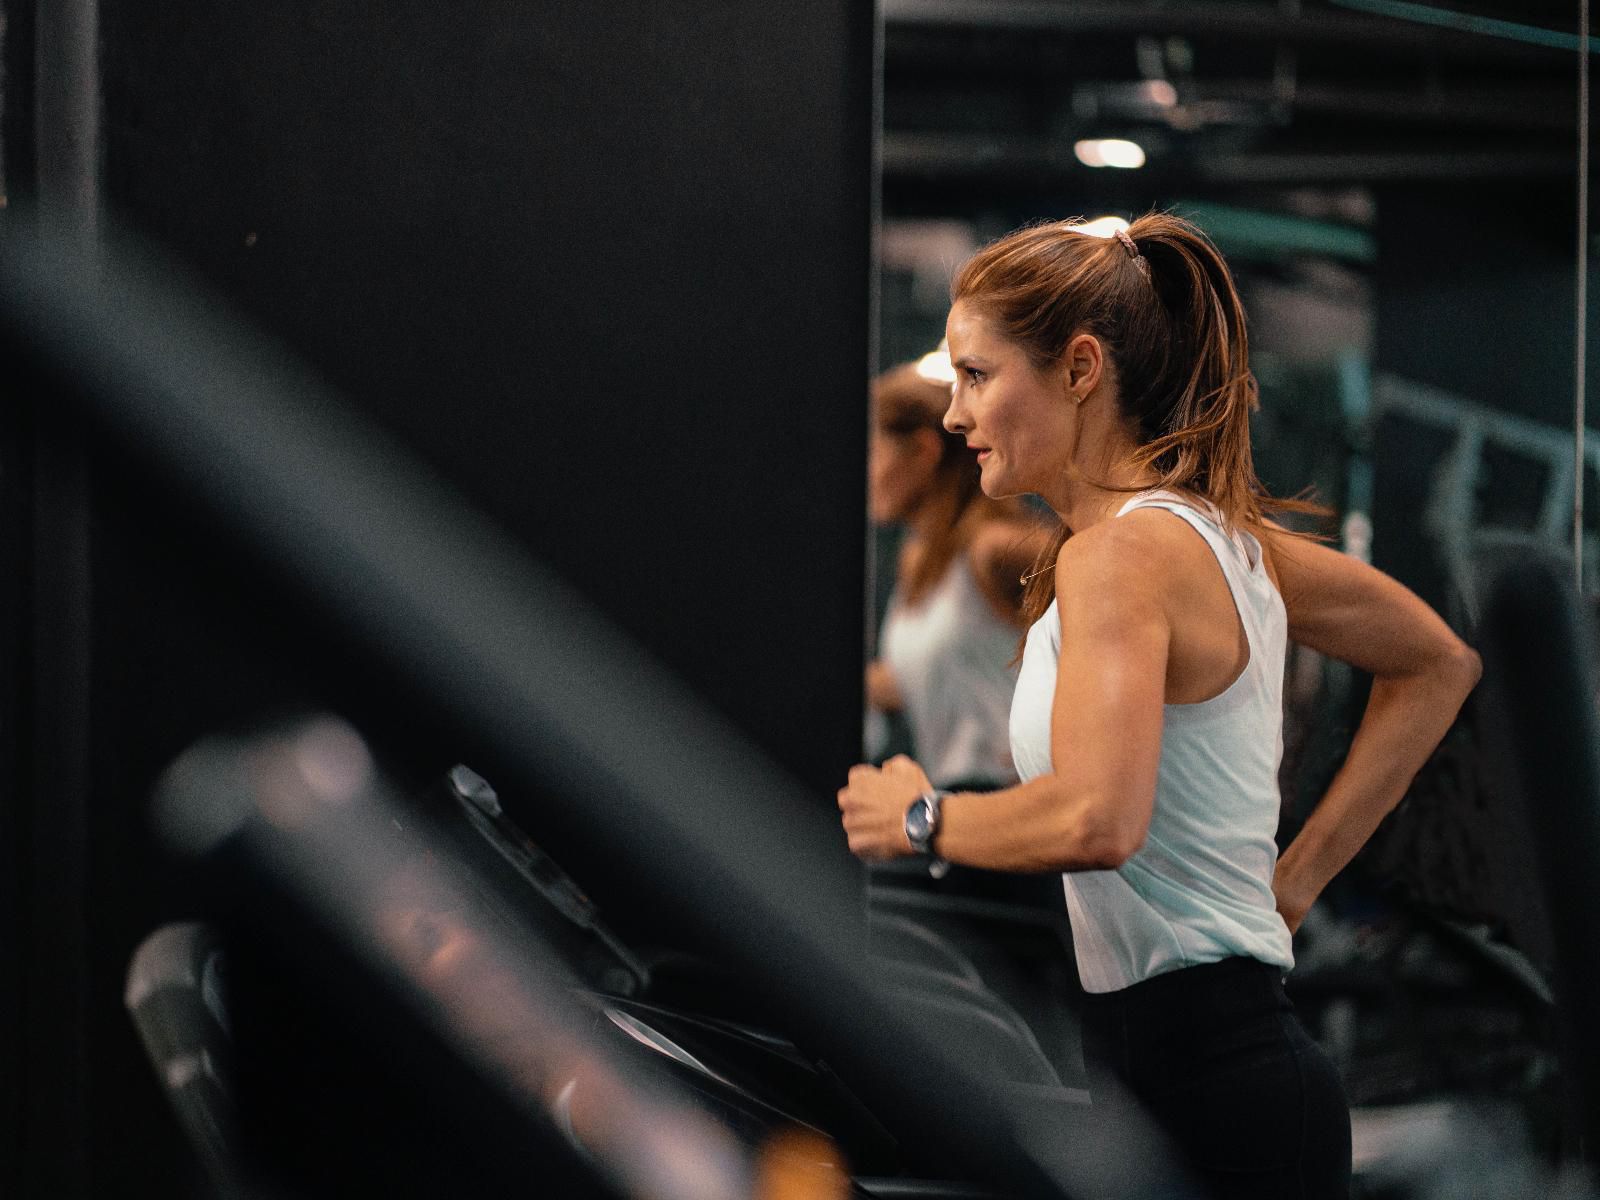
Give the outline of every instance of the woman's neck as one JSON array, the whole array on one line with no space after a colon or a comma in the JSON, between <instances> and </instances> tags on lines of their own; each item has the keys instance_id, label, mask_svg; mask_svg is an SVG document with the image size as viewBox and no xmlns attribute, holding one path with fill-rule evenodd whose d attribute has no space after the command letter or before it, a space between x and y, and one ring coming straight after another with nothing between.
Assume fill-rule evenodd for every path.
<instances>
[{"instance_id":1,"label":"woman's neck","mask_svg":"<svg viewBox=\"0 0 1600 1200\"><path fill-rule=\"evenodd\" d=\"M1078 533L1112 517L1133 494L1158 484L1160 476L1148 466L1138 464L1140 442L1129 422L1122 418L1114 384L1104 380L1076 409L1077 429L1064 449L1068 457L1057 477L1057 486L1042 496L1071 532Z\"/></svg>"},{"instance_id":2,"label":"woman's neck","mask_svg":"<svg viewBox=\"0 0 1600 1200\"><path fill-rule=\"evenodd\" d=\"M1044 497L1069 531L1078 533L1112 517L1135 493L1155 486L1160 479L1151 472L1124 466L1120 469L1112 468L1093 478L1080 475L1064 480L1057 495Z\"/></svg>"}]
</instances>

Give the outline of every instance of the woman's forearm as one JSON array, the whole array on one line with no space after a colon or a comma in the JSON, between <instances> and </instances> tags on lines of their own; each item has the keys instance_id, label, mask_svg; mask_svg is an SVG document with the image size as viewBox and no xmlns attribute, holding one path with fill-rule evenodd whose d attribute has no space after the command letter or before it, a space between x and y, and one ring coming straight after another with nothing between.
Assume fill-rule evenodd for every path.
<instances>
[{"instance_id":1,"label":"woman's forearm","mask_svg":"<svg viewBox=\"0 0 1600 1200\"><path fill-rule=\"evenodd\" d=\"M1362 720L1345 761L1328 790L1279 861L1274 882L1279 909L1292 930L1334 876L1349 863L1370 838L1383 818L1397 805L1416 774L1448 730L1481 672L1476 653L1462 645L1432 670L1404 676L1375 678Z\"/></svg>"},{"instance_id":2,"label":"woman's forearm","mask_svg":"<svg viewBox=\"0 0 1600 1200\"><path fill-rule=\"evenodd\" d=\"M958 793L945 798L940 831L933 844L938 856L962 865L1023 872L1107 869L1121 864L1137 850L1144 825L1114 820L1112 806L1095 803L1091 797L1072 795L1056 776L1042 776L1020 785L993 793Z\"/></svg>"}]
</instances>

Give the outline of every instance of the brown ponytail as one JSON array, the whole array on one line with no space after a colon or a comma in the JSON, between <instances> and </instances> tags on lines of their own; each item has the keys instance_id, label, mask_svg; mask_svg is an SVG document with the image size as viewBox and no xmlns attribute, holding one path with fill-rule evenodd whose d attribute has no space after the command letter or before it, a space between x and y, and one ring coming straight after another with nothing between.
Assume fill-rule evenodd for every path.
<instances>
[{"instance_id":1,"label":"brown ponytail","mask_svg":"<svg viewBox=\"0 0 1600 1200\"><path fill-rule=\"evenodd\" d=\"M1132 222L1125 239L1084 234L1076 221L1029 226L983 248L956 273L951 296L978 309L1041 369L1055 364L1073 336L1086 332L1098 337L1117 369L1122 414L1135 426L1140 445L1132 464L1159 477L1155 487L1188 493L1214 504L1227 526L1259 526L1269 512L1326 512L1308 500L1271 498L1254 473L1248 417L1258 406L1257 384L1249 366L1245 315L1230 270L1211 241L1193 224L1172 214L1150 213ZM1063 528L1035 565L1023 601L1030 622L1042 615L1054 593L1053 564L1069 532Z\"/></svg>"}]
</instances>

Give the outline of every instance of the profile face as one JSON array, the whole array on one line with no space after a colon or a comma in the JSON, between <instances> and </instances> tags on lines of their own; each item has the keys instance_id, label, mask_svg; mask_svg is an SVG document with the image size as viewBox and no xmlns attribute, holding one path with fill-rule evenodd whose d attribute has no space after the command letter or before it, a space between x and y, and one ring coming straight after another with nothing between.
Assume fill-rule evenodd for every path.
<instances>
[{"instance_id":1,"label":"profile face","mask_svg":"<svg viewBox=\"0 0 1600 1200\"><path fill-rule=\"evenodd\" d=\"M1021 346L998 333L990 321L961 300L952 307L946 326L951 361L957 377L951 403L944 420L945 429L964 437L977 454L984 493L995 498L1031 493L1049 494L1051 484L1065 472L1073 447L1074 408L1056 371L1038 371Z\"/></svg>"}]
</instances>

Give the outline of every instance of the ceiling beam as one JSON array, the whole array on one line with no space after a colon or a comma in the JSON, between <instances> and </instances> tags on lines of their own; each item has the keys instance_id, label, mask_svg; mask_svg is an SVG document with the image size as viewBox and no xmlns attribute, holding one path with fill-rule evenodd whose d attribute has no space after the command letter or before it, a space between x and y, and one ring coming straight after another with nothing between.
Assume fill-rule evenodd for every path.
<instances>
[{"instance_id":1,"label":"ceiling beam","mask_svg":"<svg viewBox=\"0 0 1600 1200\"><path fill-rule=\"evenodd\" d=\"M1437 27L1366 13L1317 11L1294 13L1275 4L1233 0L1185 0L1179 3L1139 0L1121 3L1088 0L881 0L886 29L943 28L1094 35L1181 35L1212 38L1253 38L1300 44L1315 43L1428 49L1443 53L1526 57L1556 55L1557 51L1446 27Z\"/></svg>"},{"instance_id":2,"label":"ceiling beam","mask_svg":"<svg viewBox=\"0 0 1600 1200\"><path fill-rule=\"evenodd\" d=\"M1372 117L1394 124L1419 125L1434 124L1515 130L1522 129L1561 132L1576 129L1576 88L1539 86L1519 87L1498 86L1468 90L1297 82L1286 91L1271 81L1231 81L1205 80L1186 85L1197 100L1227 100L1266 106L1281 104L1295 112ZM1180 91L1185 103L1191 98Z\"/></svg>"},{"instance_id":3,"label":"ceiling beam","mask_svg":"<svg viewBox=\"0 0 1600 1200\"><path fill-rule=\"evenodd\" d=\"M1444 149L1423 151L1235 151L1193 154L1185 157L1185 176L1208 183L1281 185L1324 183L1360 184L1446 180L1559 177L1574 172L1572 153L1537 148L1458 152ZM882 172L887 180L925 182L983 180L1014 182L1021 179L1042 183L1069 182L1080 188L1097 173L1075 161L1070 145L1052 139L1005 136L899 133L887 130L882 140ZM1152 176L1163 175L1159 160L1148 169Z\"/></svg>"}]
</instances>

